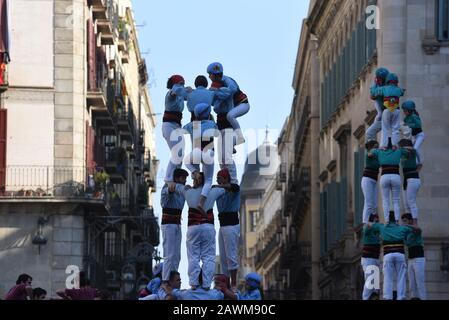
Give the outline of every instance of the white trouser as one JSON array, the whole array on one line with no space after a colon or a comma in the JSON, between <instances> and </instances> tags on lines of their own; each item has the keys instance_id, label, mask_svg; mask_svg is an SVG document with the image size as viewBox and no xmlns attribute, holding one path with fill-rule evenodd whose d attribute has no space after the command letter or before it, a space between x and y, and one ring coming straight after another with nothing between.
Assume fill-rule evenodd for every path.
<instances>
[{"instance_id":1,"label":"white trouser","mask_svg":"<svg viewBox=\"0 0 449 320\"><path fill-rule=\"evenodd\" d=\"M204 184L202 190L202 195L206 197L208 195L212 185L214 172L214 157L215 153L212 149L202 150L198 148L194 148L191 153L188 154L185 159L185 164L187 168L190 172L200 171L200 164L202 164L202 168L204 175Z\"/></svg>"},{"instance_id":2,"label":"white trouser","mask_svg":"<svg viewBox=\"0 0 449 320\"><path fill-rule=\"evenodd\" d=\"M368 280L373 277L373 270L367 267L374 266L378 268L379 268L380 263L380 259L369 258L365 258L361 257L361 263L364 274L364 279L365 279L362 297L363 300L369 300L369 299L373 293L379 293L379 288L372 288L373 284ZM380 271L378 274L380 275Z\"/></svg>"},{"instance_id":3,"label":"white trouser","mask_svg":"<svg viewBox=\"0 0 449 320\"><path fill-rule=\"evenodd\" d=\"M234 134L232 129L224 129L220 130L220 134L218 144L218 149L220 168L221 169L227 168L230 174L231 179L231 183L238 184L236 165L233 159L233 152L234 144L233 142L234 138Z\"/></svg>"},{"instance_id":4,"label":"white trouser","mask_svg":"<svg viewBox=\"0 0 449 320\"><path fill-rule=\"evenodd\" d=\"M159 300L158 297L158 295L156 294L151 294L149 295L148 295L145 297L137 299L141 301L155 300Z\"/></svg>"},{"instance_id":5,"label":"white trouser","mask_svg":"<svg viewBox=\"0 0 449 320\"><path fill-rule=\"evenodd\" d=\"M383 256L383 272L384 276L383 289L383 299L388 300L393 300L393 280L396 279L397 287L397 300L406 300L406 281L407 267L404 253L390 253Z\"/></svg>"},{"instance_id":6,"label":"white trouser","mask_svg":"<svg viewBox=\"0 0 449 320\"><path fill-rule=\"evenodd\" d=\"M202 270L202 283L203 288L210 288L215 269L215 261L216 249L215 236L216 234L214 225L210 224L202 224L188 227L186 245L187 249L189 284L192 286L199 286L198 278L201 270ZM202 263L202 267L200 267L200 260Z\"/></svg>"},{"instance_id":7,"label":"white trouser","mask_svg":"<svg viewBox=\"0 0 449 320\"><path fill-rule=\"evenodd\" d=\"M176 123L172 122L163 122L162 127L162 133L163 137L166 141L170 150L171 156L169 162L167 166L166 173L164 180L166 182L173 182L173 173L175 169L181 168L182 164L184 148L185 148L185 142L182 130L180 125Z\"/></svg>"},{"instance_id":8,"label":"white trouser","mask_svg":"<svg viewBox=\"0 0 449 320\"><path fill-rule=\"evenodd\" d=\"M414 219L418 219L418 208L416 203L417 195L418 192L421 186L421 182L420 179L414 178L411 178L407 179L407 188L404 192L404 204L407 211L407 213L411 213Z\"/></svg>"},{"instance_id":9,"label":"white trouser","mask_svg":"<svg viewBox=\"0 0 449 320\"><path fill-rule=\"evenodd\" d=\"M425 274L425 270L426 260L424 256L419 258L409 259L408 264L408 273L410 289L410 298L418 298L422 300L426 300L427 294L426 296Z\"/></svg>"},{"instance_id":10,"label":"white trouser","mask_svg":"<svg viewBox=\"0 0 449 320\"><path fill-rule=\"evenodd\" d=\"M389 219L390 203L390 196L392 197L393 205L396 221L400 221L400 204L401 184L401 180L400 175L396 174L386 174L381 176L380 183L382 191L383 212L384 212L385 223L388 223Z\"/></svg>"},{"instance_id":11,"label":"white trouser","mask_svg":"<svg viewBox=\"0 0 449 320\"><path fill-rule=\"evenodd\" d=\"M380 104L376 99L374 103L377 113L376 117L372 125L366 130L366 135L365 133L366 138L366 142L373 140L377 140L377 135L380 130L381 132L382 126L382 108Z\"/></svg>"},{"instance_id":12,"label":"white trouser","mask_svg":"<svg viewBox=\"0 0 449 320\"><path fill-rule=\"evenodd\" d=\"M422 164L423 162L423 157L420 148L425 139L425 134L422 132L418 134L415 137L414 149L416 150L417 164Z\"/></svg>"},{"instance_id":13,"label":"white trouser","mask_svg":"<svg viewBox=\"0 0 449 320\"><path fill-rule=\"evenodd\" d=\"M364 196L363 221L364 224L368 223L370 214L377 214L377 203L378 199L377 186L377 181L371 178L367 177L362 177L361 184L362 191Z\"/></svg>"},{"instance_id":14,"label":"white trouser","mask_svg":"<svg viewBox=\"0 0 449 320\"><path fill-rule=\"evenodd\" d=\"M387 109L385 109L382 114L382 135L380 147L388 147L388 139L391 133L392 145L396 147L399 141L400 121L400 111L397 109L391 112Z\"/></svg>"},{"instance_id":15,"label":"white trouser","mask_svg":"<svg viewBox=\"0 0 449 320\"><path fill-rule=\"evenodd\" d=\"M240 126L236 118L240 117L244 115L249 112L250 107L249 103L243 103L236 106L233 109L227 113L227 119L232 126L234 130L236 130L240 129Z\"/></svg>"},{"instance_id":16,"label":"white trouser","mask_svg":"<svg viewBox=\"0 0 449 320\"><path fill-rule=\"evenodd\" d=\"M163 269L162 280L167 281L169 280L169 276L171 271L178 271L181 255L181 244L182 234L180 225L172 224L166 224L161 226L162 231L163 243L163 248L164 260Z\"/></svg>"},{"instance_id":17,"label":"white trouser","mask_svg":"<svg viewBox=\"0 0 449 320\"><path fill-rule=\"evenodd\" d=\"M219 247L220 261L223 274L230 276L230 271L239 269L239 255L238 255L240 235L240 224L237 225L220 227L219 232Z\"/></svg>"}]
</instances>

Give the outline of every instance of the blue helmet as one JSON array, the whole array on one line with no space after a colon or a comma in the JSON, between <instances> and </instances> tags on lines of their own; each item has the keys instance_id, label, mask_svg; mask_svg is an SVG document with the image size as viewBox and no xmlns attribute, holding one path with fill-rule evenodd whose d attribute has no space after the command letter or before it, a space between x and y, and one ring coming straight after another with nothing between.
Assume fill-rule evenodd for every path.
<instances>
[{"instance_id":1,"label":"blue helmet","mask_svg":"<svg viewBox=\"0 0 449 320\"><path fill-rule=\"evenodd\" d=\"M209 104L205 103L200 103L195 106L194 111L195 116L199 119L207 119L209 116L211 111L211 107Z\"/></svg>"},{"instance_id":2,"label":"blue helmet","mask_svg":"<svg viewBox=\"0 0 449 320\"><path fill-rule=\"evenodd\" d=\"M402 109L409 111L414 111L416 109L416 105L414 101L410 100L405 101L402 105Z\"/></svg>"},{"instance_id":3,"label":"blue helmet","mask_svg":"<svg viewBox=\"0 0 449 320\"><path fill-rule=\"evenodd\" d=\"M252 272L248 274L247 274L245 278L245 279L250 286L255 288L260 286L262 279L262 277L258 274L256 272Z\"/></svg>"},{"instance_id":4,"label":"blue helmet","mask_svg":"<svg viewBox=\"0 0 449 320\"><path fill-rule=\"evenodd\" d=\"M390 73L388 69L384 68L378 68L376 71L376 77L381 79L385 80Z\"/></svg>"},{"instance_id":5,"label":"blue helmet","mask_svg":"<svg viewBox=\"0 0 449 320\"><path fill-rule=\"evenodd\" d=\"M386 79L386 83L398 83L399 81L399 80L398 76L394 73L390 73L387 77Z\"/></svg>"},{"instance_id":6,"label":"blue helmet","mask_svg":"<svg viewBox=\"0 0 449 320\"><path fill-rule=\"evenodd\" d=\"M222 64L218 62L214 62L209 65L207 69L207 73L212 74L223 74L223 68Z\"/></svg>"}]
</instances>

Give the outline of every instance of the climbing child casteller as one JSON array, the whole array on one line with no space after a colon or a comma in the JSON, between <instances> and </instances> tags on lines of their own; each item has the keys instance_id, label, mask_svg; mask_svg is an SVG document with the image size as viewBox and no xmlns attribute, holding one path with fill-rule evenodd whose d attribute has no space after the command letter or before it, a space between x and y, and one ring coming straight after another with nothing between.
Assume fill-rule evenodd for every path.
<instances>
[{"instance_id":1,"label":"climbing child casteller","mask_svg":"<svg viewBox=\"0 0 449 320\"><path fill-rule=\"evenodd\" d=\"M413 147L416 151L417 168L420 170L422 166L423 160L422 153L420 152L420 148L425 138L424 131L423 133L421 119L418 112L416 110L416 105L414 101L409 100L402 103L402 109L405 116L404 120L404 124L409 127L412 131L412 135L414 139Z\"/></svg>"},{"instance_id":2,"label":"climbing child casteller","mask_svg":"<svg viewBox=\"0 0 449 320\"><path fill-rule=\"evenodd\" d=\"M376 90L385 86L387 76L389 75L389 71L385 68L380 68L376 70L376 76L374 81L374 85L371 87L370 91L372 100L374 100L374 105L377 112L376 118L371 126L367 129L366 134L366 142L376 140L378 132L382 130L382 114L385 109L384 105L384 98L381 94L376 96Z\"/></svg>"},{"instance_id":3,"label":"climbing child casteller","mask_svg":"<svg viewBox=\"0 0 449 320\"><path fill-rule=\"evenodd\" d=\"M223 74L223 68L222 64L216 62L209 65L207 69L209 76L213 83L211 89L217 89L223 87L227 87L230 91L230 105L234 105L226 111L226 119L232 127L235 132L236 136L236 146L245 142L242 131L238 122L237 118L242 116L246 114L250 109L250 107L247 95L241 91L236 81L233 79L224 75Z\"/></svg>"},{"instance_id":4,"label":"climbing child casteller","mask_svg":"<svg viewBox=\"0 0 449 320\"><path fill-rule=\"evenodd\" d=\"M166 170L165 181L167 183L173 181L173 173L176 168L181 168L182 164L184 145L184 140L181 128L182 113L184 109L184 103L188 93L192 88L184 88L185 81L183 77L179 75L173 75L168 79L167 86L168 91L165 100L165 110L163 118L162 131L163 136L167 143L171 153L171 157Z\"/></svg>"},{"instance_id":5,"label":"climbing child casteller","mask_svg":"<svg viewBox=\"0 0 449 320\"><path fill-rule=\"evenodd\" d=\"M211 108L211 106L206 103L199 103L194 110L195 116L197 120L186 125L184 128L192 137L192 152L187 155L185 159L185 164L187 168L192 174L194 176L201 171L199 166L202 165L202 170L204 173L204 185L202 189L201 196L198 206L201 211L212 185L214 170L214 137L218 134L215 122L209 119Z\"/></svg>"},{"instance_id":6,"label":"climbing child casteller","mask_svg":"<svg viewBox=\"0 0 449 320\"><path fill-rule=\"evenodd\" d=\"M393 148L396 148L399 141L400 119L400 112L398 108L400 104L400 99L406 91L398 86L399 81L397 75L391 72L386 79L386 86L375 89L372 93L373 98L377 98L383 96L384 101L383 104L386 109L382 112L382 134L380 146L381 149L386 149L388 144L388 138L391 137Z\"/></svg>"}]
</instances>

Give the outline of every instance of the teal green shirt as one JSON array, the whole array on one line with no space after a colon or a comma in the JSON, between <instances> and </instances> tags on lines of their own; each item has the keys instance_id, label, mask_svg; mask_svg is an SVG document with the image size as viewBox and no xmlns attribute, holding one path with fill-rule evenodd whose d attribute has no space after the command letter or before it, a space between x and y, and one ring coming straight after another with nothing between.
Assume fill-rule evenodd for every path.
<instances>
[{"instance_id":1,"label":"teal green shirt","mask_svg":"<svg viewBox=\"0 0 449 320\"><path fill-rule=\"evenodd\" d=\"M408 234L405 240L405 245L406 243L407 247L423 246L422 232L421 231L417 232L414 232L414 229L410 227L406 227L408 228L412 231L409 233Z\"/></svg>"},{"instance_id":2,"label":"teal green shirt","mask_svg":"<svg viewBox=\"0 0 449 320\"><path fill-rule=\"evenodd\" d=\"M368 154L370 153L367 153L365 157L365 168L370 168L376 170L378 170L380 166L379 162L377 158L378 157L369 157Z\"/></svg>"},{"instance_id":3,"label":"teal green shirt","mask_svg":"<svg viewBox=\"0 0 449 320\"><path fill-rule=\"evenodd\" d=\"M363 229L363 235L362 239L363 245L379 245L380 243L380 235L379 231L372 228L368 228L366 225Z\"/></svg>"},{"instance_id":4,"label":"teal green shirt","mask_svg":"<svg viewBox=\"0 0 449 320\"><path fill-rule=\"evenodd\" d=\"M416 152L410 152L408 156L404 158L401 159L401 167L404 169L416 169L417 165Z\"/></svg>"},{"instance_id":5,"label":"teal green shirt","mask_svg":"<svg viewBox=\"0 0 449 320\"><path fill-rule=\"evenodd\" d=\"M401 158L408 157L409 153L411 153L412 152L406 149L404 149L400 148L395 150L391 149L384 150L378 149L373 150L369 153L371 154L377 159L381 167L382 166L399 166L401 161Z\"/></svg>"},{"instance_id":6,"label":"teal green shirt","mask_svg":"<svg viewBox=\"0 0 449 320\"><path fill-rule=\"evenodd\" d=\"M412 114L404 118L404 122L406 126L410 127L412 129L422 129L422 124L421 120L419 116L415 114Z\"/></svg>"},{"instance_id":7,"label":"teal green shirt","mask_svg":"<svg viewBox=\"0 0 449 320\"><path fill-rule=\"evenodd\" d=\"M412 228L404 226L400 226L394 223L390 223L386 225L381 224L379 223L375 223L377 224L373 224L371 228L376 232L380 233L381 237L384 242L392 242L403 243L408 235L412 232Z\"/></svg>"}]
</instances>

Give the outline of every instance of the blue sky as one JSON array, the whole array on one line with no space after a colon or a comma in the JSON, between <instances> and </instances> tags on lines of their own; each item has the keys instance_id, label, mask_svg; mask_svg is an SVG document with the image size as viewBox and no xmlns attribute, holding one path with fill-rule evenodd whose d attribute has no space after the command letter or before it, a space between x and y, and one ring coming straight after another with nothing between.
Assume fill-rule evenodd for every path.
<instances>
[{"instance_id":1,"label":"blue sky","mask_svg":"<svg viewBox=\"0 0 449 320\"><path fill-rule=\"evenodd\" d=\"M250 128L264 130L267 125L271 130L270 139L273 143L291 109L293 90L291 86L299 40L301 24L307 13L309 1L288 0L276 1L269 0L245 1L230 0L224 1L186 0L159 1L134 0L132 5L137 25L146 25L138 28L140 49L146 59L150 77L150 92L155 113L162 113L164 109L165 87L167 79L173 74L182 74L191 87L196 76L202 74L207 76L206 69L209 63L219 60L224 66L224 73L234 78L249 97L251 112L238 119L243 130ZM154 194L156 214L160 215L159 191L163 183L163 177L168 159L168 148L161 135L161 116L157 116L158 126L156 130L157 152L161 167L158 176L158 192ZM184 288L188 287L187 260L185 253L185 228L183 228L182 256L180 270ZM246 157L248 147L241 146L238 150L241 156ZM262 143L264 136L260 134L258 142ZM242 173L242 166L238 166L239 177Z\"/></svg>"}]
</instances>

